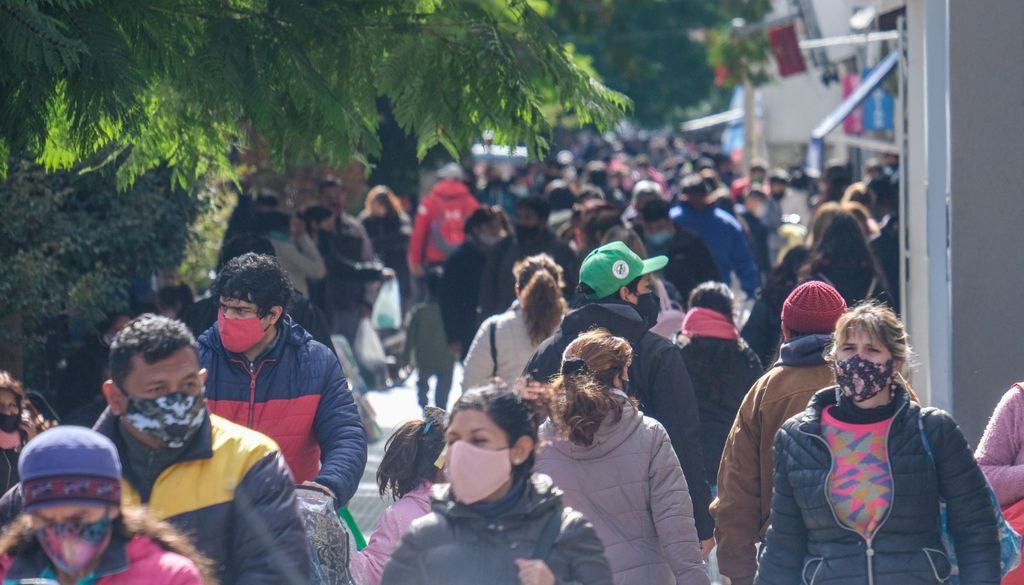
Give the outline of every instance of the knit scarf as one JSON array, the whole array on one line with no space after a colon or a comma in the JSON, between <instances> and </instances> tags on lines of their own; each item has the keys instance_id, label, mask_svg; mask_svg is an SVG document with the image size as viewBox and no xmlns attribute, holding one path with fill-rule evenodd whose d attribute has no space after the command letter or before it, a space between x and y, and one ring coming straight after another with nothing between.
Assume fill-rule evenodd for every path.
<instances>
[{"instance_id":1,"label":"knit scarf","mask_svg":"<svg viewBox=\"0 0 1024 585\"><path fill-rule=\"evenodd\" d=\"M687 312L682 325L681 333L687 337L704 337L731 340L739 339L739 333L734 324L730 322L728 318L716 311L707 308L697 307Z\"/></svg>"}]
</instances>

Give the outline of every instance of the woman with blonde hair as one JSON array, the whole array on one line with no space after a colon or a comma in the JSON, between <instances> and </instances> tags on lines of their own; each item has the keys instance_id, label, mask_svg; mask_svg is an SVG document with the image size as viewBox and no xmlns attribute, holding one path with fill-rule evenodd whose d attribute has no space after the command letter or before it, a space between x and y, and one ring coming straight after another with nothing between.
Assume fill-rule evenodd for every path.
<instances>
[{"instance_id":1,"label":"woman with blonde hair","mask_svg":"<svg viewBox=\"0 0 1024 585\"><path fill-rule=\"evenodd\" d=\"M556 330L568 308L562 293L564 285L562 268L548 255L540 254L518 261L514 267L516 301L511 308L503 313L489 317L480 325L464 362L463 387L468 388L486 385L495 377L509 382L519 377L536 348Z\"/></svg>"},{"instance_id":2,"label":"woman with blonde hair","mask_svg":"<svg viewBox=\"0 0 1024 585\"><path fill-rule=\"evenodd\" d=\"M566 503L581 512L592 522L603 543L616 585L639 583L654 585L708 584L693 516L693 508L685 478L665 429L656 421L643 415L625 391L632 354L630 343L600 328L582 334L564 350L561 372L553 380L554 398L551 419L540 428L541 440L550 444L538 453L535 470L549 475L563 491Z\"/></svg>"},{"instance_id":3,"label":"woman with blonde hair","mask_svg":"<svg viewBox=\"0 0 1024 585\"><path fill-rule=\"evenodd\" d=\"M867 302L848 311L837 321L833 344L825 356L834 369L837 385L817 392L804 412L787 420L775 438L774 489L771 510L772 524L767 533L755 582L761 585L811 583L895 585L946 582L953 570L942 541L940 502L945 502L948 512L948 530L956 551L961 583L995 584L1000 581L1000 547L995 513L984 477L954 419L942 410L922 407L912 401L900 372L912 356L903 324L888 307Z\"/></svg>"},{"instance_id":4,"label":"woman with blonde hair","mask_svg":"<svg viewBox=\"0 0 1024 585\"><path fill-rule=\"evenodd\" d=\"M384 265L395 271L400 287L401 297L405 303L410 297L410 282L406 254L412 229L411 219L403 210L400 200L390 188L384 185L377 185L370 190L366 197L364 210L359 214L359 219L371 241L374 252Z\"/></svg>"}]
</instances>

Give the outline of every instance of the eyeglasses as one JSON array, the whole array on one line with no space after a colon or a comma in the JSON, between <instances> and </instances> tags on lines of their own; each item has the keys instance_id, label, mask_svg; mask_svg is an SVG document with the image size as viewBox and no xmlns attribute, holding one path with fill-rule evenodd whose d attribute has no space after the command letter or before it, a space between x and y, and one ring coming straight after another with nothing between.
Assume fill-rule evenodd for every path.
<instances>
[{"instance_id":1,"label":"eyeglasses","mask_svg":"<svg viewBox=\"0 0 1024 585\"><path fill-rule=\"evenodd\" d=\"M258 309L254 309L246 307L240 307L230 306L220 302L218 305L220 311L228 318L235 318L246 319L260 316Z\"/></svg>"}]
</instances>

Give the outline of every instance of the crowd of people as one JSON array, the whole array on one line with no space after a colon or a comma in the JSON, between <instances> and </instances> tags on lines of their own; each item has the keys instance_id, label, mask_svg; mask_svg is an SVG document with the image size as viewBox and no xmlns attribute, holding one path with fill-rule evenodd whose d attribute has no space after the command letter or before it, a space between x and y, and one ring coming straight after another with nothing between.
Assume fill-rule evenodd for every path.
<instances>
[{"instance_id":1,"label":"crowd of people","mask_svg":"<svg viewBox=\"0 0 1024 585\"><path fill-rule=\"evenodd\" d=\"M68 363L55 406L62 424L39 413L17 379L0 371L0 444L8 470L0 511L0 582L48 579L64 584L310 583L322 557L312 550L296 486L317 492L339 510L354 497L367 464L367 429L338 352L367 334L381 282L393 279L401 292L404 344L397 357L414 369L421 416L394 429L376 473L379 495L391 501L362 550L344 551L355 584L708 584L711 564L732 584L788 584L1018 583L1021 542L1007 527L1024 520L1024 390L1015 385L1002 399L975 454L948 413L923 406L903 374L914 361L899 307L896 159L870 163L861 182L837 164L819 182L757 162L739 176L728 158L677 141L608 141L591 137L578 140L548 161L515 166L491 161L443 166L416 205L382 185L371 188L359 217L349 214L351 192L335 177L308 182L301 198L287 197L264 175L250 177L230 222L213 284L204 299L178 284L161 289L154 312L111 315Z\"/></svg>"}]
</instances>

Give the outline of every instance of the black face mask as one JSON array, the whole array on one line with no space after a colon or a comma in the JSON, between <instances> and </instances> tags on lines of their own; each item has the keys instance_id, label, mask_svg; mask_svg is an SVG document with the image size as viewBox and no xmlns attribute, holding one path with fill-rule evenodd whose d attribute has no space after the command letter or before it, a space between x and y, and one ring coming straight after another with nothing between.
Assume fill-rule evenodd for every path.
<instances>
[{"instance_id":1,"label":"black face mask","mask_svg":"<svg viewBox=\"0 0 1024 585\"><path fill-rule=\"evenodd\" d=\"M653 292L643 294L639 295L636 307L649 329L657 324L658 316L660 312L660 300L657 294Z\"/></svg>"},{"instance_id":2,"label":"black face mask","mask_svg":"<svg viewBox=\"0 0 1024 585\"><path fill-rule=\"evenodd\" d=\"M524 226L520 225L515 227L516 237L520 241L531 241L536 239L541 234L541 228L538 226Z\"/></svg>"},{"instance_id":3,"label":"black face mask","mask_svg":"<svg viewBox=\"0 0 1024 585\"><path fill-rule=\"evenodd\" d=\"M11 433L18 429L21 421L21 413L15 414L4 414L0 415L0 431Z\"/></svg>"}]
</instances>

